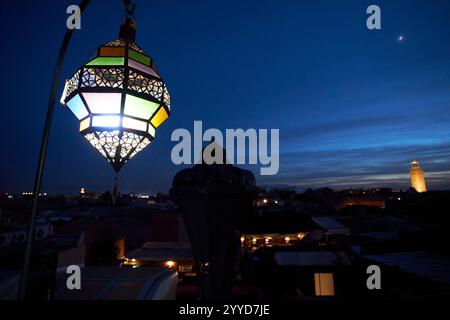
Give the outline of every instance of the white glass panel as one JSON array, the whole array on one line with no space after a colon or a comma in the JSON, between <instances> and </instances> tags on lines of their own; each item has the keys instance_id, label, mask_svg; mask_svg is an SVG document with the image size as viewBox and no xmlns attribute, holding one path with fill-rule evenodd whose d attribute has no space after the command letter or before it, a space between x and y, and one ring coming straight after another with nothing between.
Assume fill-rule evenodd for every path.
<instances>
[{"instance_id":1,"label":"white glass panel","mask_svg":"<svg viewBox=\"0 0 450 320\"><path fill-rule=\"evenodd\" d=\"M147 123L143 121L138 120L126 117L124 117L123 120L123 127L142 131L146 131L147 129Z\"/></svg>"},{"instance_id":2,"label":"white glass panel","mask_svg":"<svg viewBox=\"0 0 450 320\"><path fill-rule=\"evenodd\" d=\"M119 127L120 125L120 116L93 116L92 121L92 126L99 127Z\"/></svg>"},{"instance_id":3,"label":"white glass panel","mask_svg":"<svg viewBox=\"0 0 450 320\"><path fill-rule=\"evenodd\" d=\"M105 93L87 92L83 92L83 96L89 108L92 113L102 113L106 114L113 113L120 113L121 93Z\"/></svg>"},{"instance_id":4,"label":"white glass panel","mask_svg":"<svg viewBox=\"0 0 450 320\"><path fill-rule=\"evenodd\" d=\"M155 137L155 128L150 124L149 123L148 132L152 137Z\"/></svg>"}]
</instances>

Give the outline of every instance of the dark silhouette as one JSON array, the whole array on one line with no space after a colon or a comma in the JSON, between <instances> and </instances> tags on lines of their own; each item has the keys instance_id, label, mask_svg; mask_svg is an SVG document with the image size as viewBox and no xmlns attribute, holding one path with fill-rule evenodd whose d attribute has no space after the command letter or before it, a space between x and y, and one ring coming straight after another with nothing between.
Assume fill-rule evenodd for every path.
<instances>
[{"instance_id":1,"label":"dark silhouette","mask_svg":"<svg viewBox=\"0 0 450 320\"><path fill-rule=\"evenodd\" d=\"M251 214L253 201L256 195L255 176L249 171L241 169L228 164L224 161L220 164L206 165L203 161L192 168L182 170L174 176L171 193L180 207L191 243L196 264L202 299L225 299L231 297L231 292L235 261L238 250L239 236L236 229L240 221ZM226 159L225 152L222 159Z\"/></svg>"}]
</instances>

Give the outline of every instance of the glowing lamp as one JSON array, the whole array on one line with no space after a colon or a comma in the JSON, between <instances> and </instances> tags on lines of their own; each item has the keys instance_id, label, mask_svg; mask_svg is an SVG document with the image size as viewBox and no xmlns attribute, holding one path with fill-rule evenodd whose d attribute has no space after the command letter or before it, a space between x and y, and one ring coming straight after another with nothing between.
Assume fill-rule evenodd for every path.
<instances>
[{"instance_id":1,"label":"glowing lamp","mask_svg":"<svg viewBox=\"0 0 450 320\"><path fill-rule=\"evenodd\" d=\"M156 129L170 116L170 97L165 83L157 70L153 59L137 46L134 40L135 31L134 26L134 21L128 21L121 26L119 39L99 46L93 57L77 70L70 78L66 80L61 102L65 106L74 114L79 121L79 131L102 156L110 163L117 174L124 164L153 141L155 137Z\"/></svg>"}]
</instances>

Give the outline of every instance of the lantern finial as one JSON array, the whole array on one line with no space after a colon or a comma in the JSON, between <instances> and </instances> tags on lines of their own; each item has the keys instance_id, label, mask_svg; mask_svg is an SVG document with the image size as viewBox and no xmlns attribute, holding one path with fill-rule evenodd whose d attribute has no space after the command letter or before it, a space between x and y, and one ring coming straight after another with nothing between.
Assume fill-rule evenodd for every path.
<instances>
[{"instance_id":1,"label":"lantern finial","mask_svg":"<svg viewBox=\"0 0 450 320\"><path fill-rule=\"evenodd\" d=\"M123 3L125 10L125 19L120 28L119 34L119 38L127 42L129 42L133 43L136 37L136 22L134 16L134 11L136 8L135 4L133 3L129 0L124 0Z\"/></svg>"},{"instance_id":2,"label":"lantern finial","mask_svg":"<svg viewBox=\"0 0 450 320\"><path fill-rule=\"evenodd\" d=\"M130 43L134 43L135 41L136 30L135 27L135 21L133 20L129 20L128 17L120 27L119 36L119 38L125 41Z\"/></svg>"},{"instance_id":3,"label":"lantern finial","mask_svg":"<svg viewBox=\"0 0 450 320\"><path fill-rule=\"evenodd\" d=\"M124 0L125 17L124 21L120 27L119 38L127 42L131 42L131 43L135 42L135 36L136 32L135 23L135 18L134 14L135 8L135 4L131 2L133 1L128 0Z\"/></svg>"}]
</instances>

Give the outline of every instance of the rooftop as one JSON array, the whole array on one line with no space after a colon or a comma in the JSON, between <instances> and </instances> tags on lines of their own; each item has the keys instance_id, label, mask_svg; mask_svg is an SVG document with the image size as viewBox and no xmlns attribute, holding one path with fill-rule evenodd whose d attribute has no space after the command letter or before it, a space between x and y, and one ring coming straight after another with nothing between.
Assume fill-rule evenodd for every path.
<instances>
[{"instance_id":1,"label":"rooftop","mask_svg":"<svg viewBox=\"0 0 450 320\"><path fill-rule=\"evenodd\" d=\"M411 273L448 285L450 285L450 258L437 255L423 251L415 251L411 252L405 252L363 256L363 257L387 266L396 267L404 271Z\"/></svg>"},{"instance_id":2,"label":"rooftop","mask_svg":"<svg viewBox=\"0 0 450 320\"><path fill-rule=\"evenodd\" d=\"M177 261L184 260L193 260L192 250L189 242L146 242L143 246L137 249L130 251L127 255L128 258L133 258L137 259L141 261L162 261L173 260Z\"/></svg>"},{"instance_id":3,"label":"rooftop","mask_svg":"<svg viewBox=\"0 0 450 320\"><path fill-rule=\"evenodd\" d=\"M290 233L309 232L320 228L310 217L306 215L287 212L275 212L277 213L272 213L250 219L243 225L239 229L240 232L244 234L283 234Z\"/></svg>"},{"instance_id":4,"label":"rooftop","mask_svg":"<svg viewBox=\"0 0 450 320\"><path fill-rule=\"evenodd\" d=\"M82 290L69 290L66 285L67 275L65 271L57 274L56 279L56 287L55 300L145 300L154 298L155 291L161 282L177 274L166 268L153 268L149 267L133 268L103 267L87 267L81 269L81 286Z\"/></svg>"}]
</instances>

